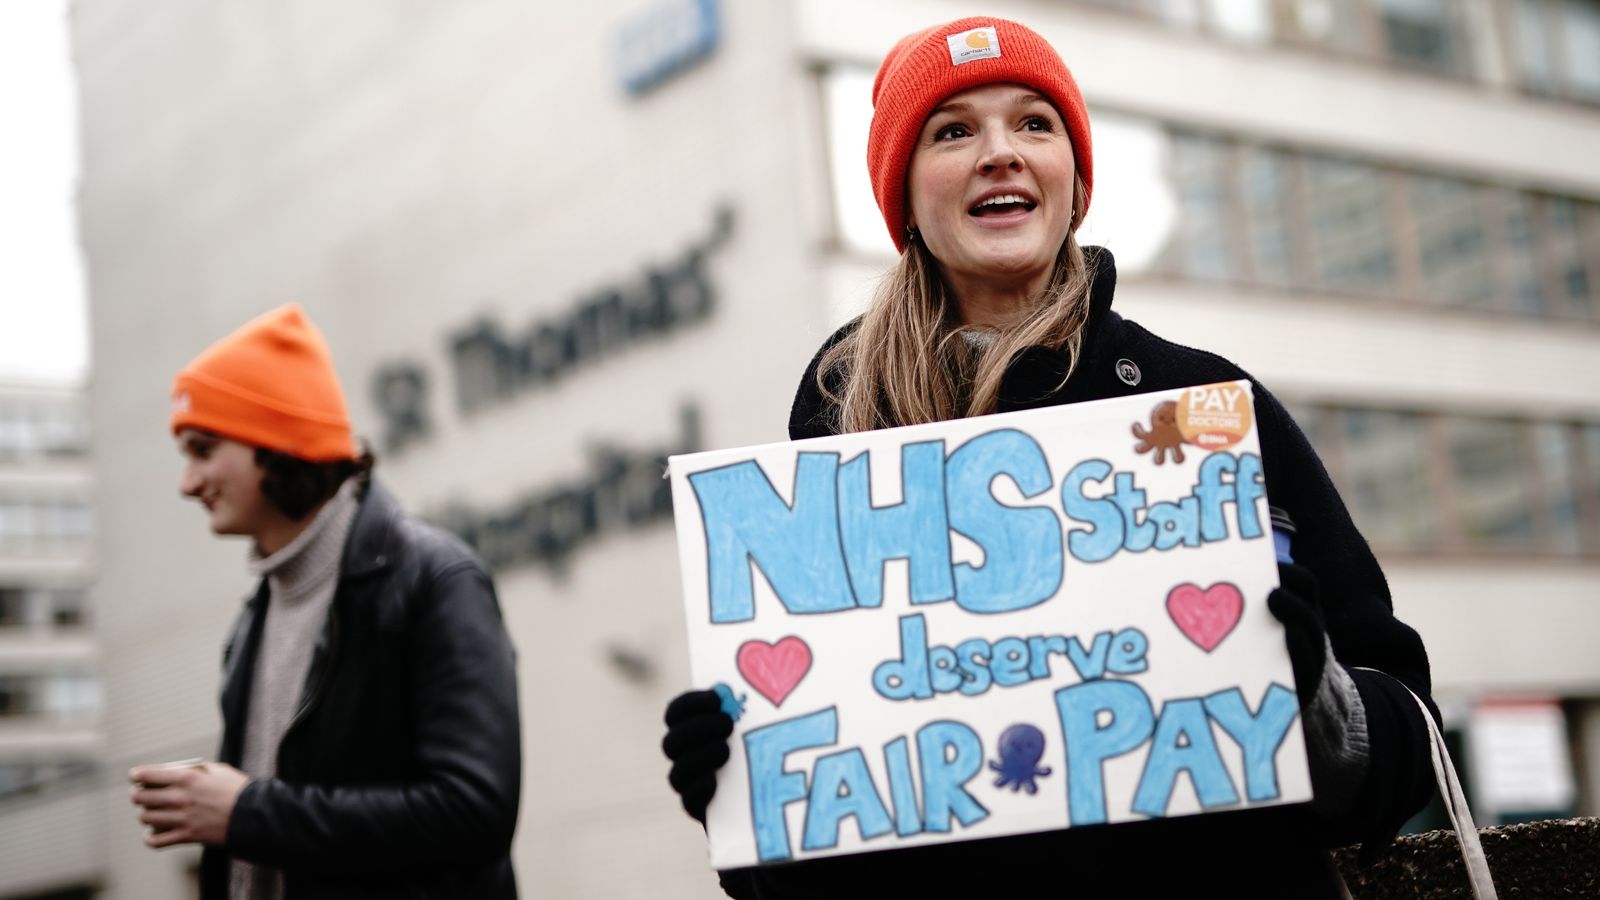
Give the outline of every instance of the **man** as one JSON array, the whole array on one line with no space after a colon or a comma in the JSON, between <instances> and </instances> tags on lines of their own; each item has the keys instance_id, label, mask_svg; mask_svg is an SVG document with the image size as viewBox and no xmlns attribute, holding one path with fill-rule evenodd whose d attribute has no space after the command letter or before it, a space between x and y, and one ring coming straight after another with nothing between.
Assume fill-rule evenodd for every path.
<instances>
[{"instance_id":1,"label":"man","mask_svg":"<svg viewBox=\"0 0 1600 900\"><path fill-rule=\"evenodd\" d=\"M402 513L391 495L370 478L371 455L358 454L327 346L299 308L291 305L268 313L209 348L176 377L171 427L186 460L180 490L206 507L213 533L251 538L249 569L261 579L225 649L222 695L223 735L218 762L134 768L130 774L150 847L202 843L201 897L246 900L345 897L516 897L509 851L519 801L521 749L513 654L488 573L461 542Z\"/></svg>"}]
</instances>

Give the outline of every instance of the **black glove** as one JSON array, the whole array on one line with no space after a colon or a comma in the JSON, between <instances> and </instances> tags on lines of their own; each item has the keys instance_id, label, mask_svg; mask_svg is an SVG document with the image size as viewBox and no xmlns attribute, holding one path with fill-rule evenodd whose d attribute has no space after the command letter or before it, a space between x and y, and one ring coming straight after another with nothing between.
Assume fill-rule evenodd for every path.
<instances>
[{"instance_id":1,"label":"black glove","mask_svg":"<svg viewBox=\"0 0 1600 900\"><path fill-rule=\"evenodd\" d=\"M1322 678L1327 656L1327 638L1319 600L1318 580L1310 570L1300 565L1279 563L1280 585L1269 594L1268 605L1271 612L1285 627L1285 641L1291 660L1300 705L1303 711L1312 701Z\"/></svg>"},{"instance_id":2,"label":"black glove","mask_svg":"<svg viewBox=\"0 0 1600 900\"><path fill-rule=\"evenodd\" d=\"M670 702L664 715L668 730L662 742L663 751L673 764L669 773L669 783L679 795L685 811L703 825L707 807L716 790L716 772L729 758L728 738L733 729L734 719L723 709L721 697L713 690L684 692Z\"/></svg>"}]
</instances>

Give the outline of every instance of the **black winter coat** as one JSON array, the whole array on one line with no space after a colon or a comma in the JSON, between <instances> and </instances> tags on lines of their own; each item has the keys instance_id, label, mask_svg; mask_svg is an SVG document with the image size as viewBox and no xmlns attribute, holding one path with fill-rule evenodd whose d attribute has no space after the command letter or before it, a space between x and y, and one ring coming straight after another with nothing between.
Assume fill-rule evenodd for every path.
<instances>
[{"instance_id":1,"label":"black winter coat","mask_svg":"<svg viewBox=\"0 0 1600 900\"><path fill-rule=\"evenodd\" d=\"M506 634L492 582L481 562L460 541L403 514L392 496L375 482L369 485L351 529L326 623L314 650L303 695L278 751L277 777L253 779L237 798L224 847L206 847L201 866L202 898L226 899L231 856L283 870L285 900L324 898L515 898L516 890L509 853L520 798L520 733L513 649ZM240 616L224 656L222 762L238 765L268 589L265 580Z\"/></svg>"},{"instance_id":2,"label":"black winter coat","mask_svg":"<svg viewBox=\"0 0 1600 900\"><path fill-rule=\"evenodd\" d=\"M1324 848L1359 841L1386 846L1403 822L1424 805L1434 790L1425 720L1405 686L1426 699L1430 693L1429 662L1418 634L1395 618L1385 577L1303 433L1271 393L1252 378L1268 497L1297 523L1294 557L1318 576L1327 628L1336 657L1351 673L1365 706L1373 762L1354 814L1345 821L1319 822L1304 805L1182 817L829 858L723 873L724 888L736 898L843 897L872 894L939 897L1006 895L1008 885L1047 884L1059 896L1132 898L1193 896L1297 898L1337 896ZM1059 390L1067 358L1059 351L1037 346L1020 353L1004 375L998 412L1007 412L1250 378L1227 359L1166 341L1110 310L1117 274L1109 251L1087 248L1095 274L1081 363ZM790 437L797 440L836 433L836 412L815 384L820 352L802 377L790 418ZM1138 383L1130 386L1117 373L1123 359L1138 367ZM852 323L831 336L823 350L848 333Z\"/></svg>"}]
</instances>

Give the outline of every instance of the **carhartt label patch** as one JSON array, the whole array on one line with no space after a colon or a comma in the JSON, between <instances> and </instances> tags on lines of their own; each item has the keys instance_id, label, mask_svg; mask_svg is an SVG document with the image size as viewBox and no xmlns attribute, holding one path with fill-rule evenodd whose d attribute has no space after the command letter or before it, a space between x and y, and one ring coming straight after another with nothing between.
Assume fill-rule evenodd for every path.
<instances>
[{"instance_id":1,"label":"carhartt label patch","mask_svg":"<svg viewBox=\"0 0 1600 900\"><path fill-rule=\"evenodd\" d=\"M949 36L947 40L953 65L958 65L980 59L1001 57L1001 52L997 32L994 27L982 27Z\"/></svg>"}]
</instances>

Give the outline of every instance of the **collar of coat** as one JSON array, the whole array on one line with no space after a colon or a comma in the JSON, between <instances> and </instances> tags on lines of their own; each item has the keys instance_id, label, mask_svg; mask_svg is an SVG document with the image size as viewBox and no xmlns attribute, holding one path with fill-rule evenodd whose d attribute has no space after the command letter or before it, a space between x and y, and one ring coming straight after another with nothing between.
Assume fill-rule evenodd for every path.
<instances>
[{"instance_id":1,"label":"collar of coat","mask_svg":"<svg viewBox=\"0 0 1600 900\"><path fill-rule=\"evenodd\" d=\"M366 484L359 486L357 493L358 507L343 549L337 577L340 582L367 576L387 568L395 559L396 526L401 516L401 508L391 493L376 480L369 477ZM250 608L258 607L266 601L268 590L266 579L262 578L256 592L246 603Z\"/></svg>"},{"instance_id":2,"label":"collar of coat","mask_svg":"<svg viewBox=\"0 0 1600 900\"><path fill-rule=\"evenodd\" d=\"M1012 359L1002 380L997 412L1007 412L1098 398L1121 392L1113 386L1121 384L1115 375L1116 358L1112 352L1119 341L1122 319L1111 310L1117 279L1114 256L1103 247L1085 247L1085 260L1091 267L1090 307L1079 359L1070 380L1065 379L1070 356L1061 348L1036 345L1025 348ZM1128 385L1128 393L1136 392L1136 386Z\"/></svg>"},{"instance_id":3,"label":"collar of coat","mask_svg":"<svg viewBox=\"0 0 1600 900\"><path fill-rule=\"evenodd\" d=\"M361 505L351 529L341 563L340 578L344 580L363 576L386 568L394 559L395 528L402 515L399 504L390 492L376 480L370 480L366 486Z\"/></svg>"}]
</instances>

